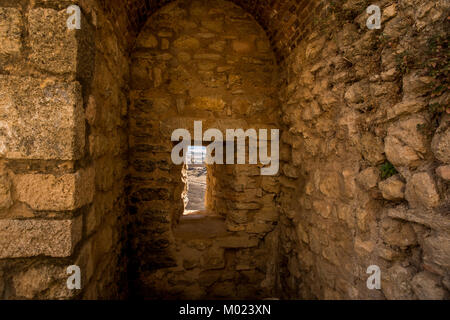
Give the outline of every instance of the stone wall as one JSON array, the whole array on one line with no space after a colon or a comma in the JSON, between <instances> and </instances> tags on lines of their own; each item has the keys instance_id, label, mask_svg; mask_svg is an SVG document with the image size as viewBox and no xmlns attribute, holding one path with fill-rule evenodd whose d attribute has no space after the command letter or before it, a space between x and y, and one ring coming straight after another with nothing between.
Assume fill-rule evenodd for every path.
<instances>
[{"instance_id":1,"label":"stone wall","mask_svg":"<svg viewBox=\"0 0 450 320\"><path fill-rule=\"evenodd\" d=\"M276 57L277 61L283 61L311 30L310 28L316 13L320 11L325 1L321 0L229 0L241 7L255 19L265 31L268 37ZM111 17L113 21L119 21L128 25L127 30L123 30L127 35L126 39L133 44L135 34L144 26L150 16L161 8L176 0L126 0L113 2L108 0L98 0L102 7ZM198 0L204 4L208 4L208 0Z\"/></svg>"},{"instance_id":2,"label":"stone wall","mask_svg":"<svg viewBox=\"0 0 450 320\"><path fill-rule=\"evenodd\" d=\"M224 298L401 299L448 299L450 278L449 179L448 39L449 7L446 0L315 1L305 0L232 1L242 7L223 1L0 0L0 299L61 299L141 297L154 298ZM207 206L215 215L180 220L186 183L183 167L171 164L169 136L176 127L192 130L193 120L203 120L203 130L210 128L281 128L281 173L274 177L261 177L258 165L209 165ZM370 3L382 6L382 30L367 30L365 10ZM78 3L83 12L81 30L67 30L67 6ZM67 267L74 264L82 268L82 290L67 291ZM381 270L381 290L367 290L368 266L377 264Z\"/></svg>"},{"instance_id":3,"label":"stone wall","mask_svg":"<svg viewBox=\"0 0 450 320\"><path fill-rule=\"evenodd\" d=\"M448 1L375 1L382 9L382 30L369 30L366 26L368 1L341 1L331 1L316 18L312 30L285 62L286 86L282 94L284 159L280 201L282 229L280 239L283 249L281 276L284 298L351 299L448 299L450 257L449 214L449 142L448 75L448 43L443 40L448 29ZM366 287L367 269L372 264L381 268L381 290L370 290Z\"/></svg>"},{"instance_id":4,"label":"stone wall","mask_svg":"<svg viewBox=\"0 0 450 320\"><path fill-rule=\"evenodd\" d=\"M171 135L175 129L184 128L189 130L194 142L193 121L203 121L203 132L210 128L217 128L225 135L225 129L269 128L276 127L279 108L275 93L276 67L275 60L264 32L248 13L231 3L223 1L177 1L163 7L150 18L138 37L132 54L130 106L130 211L133 215L132 225L136 226L130 234L134 256L136 285L146 292L146 296L165 287L164 296L168 297L188 277L183 272L183 259L190 250L177 249L183 242L175 238L173 231L177 226L184 209L182 195L186 185L181 175L182 167L174 165L171 159L172 142ZM207 205L210 214L219 214L225 218L226 229L230 232L241 232L244 238L250 236L255 238L251 247L258 247L258 238L262 238L273 229L278 216L275 204L275 190L276 178L262 179L257 165L210 165L209 169ZM228 267L239 253L240 245L234 244L233 249L220 251L221 259L227 259L222 266L196 265L201 270L193 270L201 276L210 270ZM155 281L155 277L161 277L161 272L172 273L175 269L180 278L172 279L172 285ZM245 270L264 280L266 267L264 259L262 270L251 264ZM221 285L228 287L230 296L235 295L237 274ZM197 297L205 296L219 278L198 289ZM245 249L248 260L254 254L252 250ZM232 265L229 274L238 273ZM249 245L244 241L241 246L245 248ZM194 268L189 265L189 275ZM219 254L216 249L211 254Z\"/></svg>"},{"instance_id":5,"label":"stone wall","mask_svg":"<svg viewBox=\"0 0 450 320\"><path fill-rule=\"evenodd\" d=\"M124 181L127 148L126 129L128 65L124 53L123 39L115 38L116 30L91 0L79 4L83 7L82 30L68 30L66 24L68 16L65 9L75 1L0 1L0 158L0 298L14 299L19 298L35 299L54 298L108 298L120 296L121 278L126 276L123 257L125 214ZM82 290L68 290L66 268L74 264L80 266L82 273Z\"/></svg>"}]
</instances>

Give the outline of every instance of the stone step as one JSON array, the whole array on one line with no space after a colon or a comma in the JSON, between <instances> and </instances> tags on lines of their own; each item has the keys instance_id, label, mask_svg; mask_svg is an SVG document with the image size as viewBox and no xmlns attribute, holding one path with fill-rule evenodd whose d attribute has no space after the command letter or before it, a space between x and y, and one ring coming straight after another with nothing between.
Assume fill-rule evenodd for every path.
<instances>
[{"instance_id":1,"label":"stone step","mask_svg":"<svg viewBox=\"0 0 450 320\"><path fill-rule=\"evenodd\" d=\"M208 239L226 236L228 233L226 228L225 219L220 216L210 214L205 211L197 211L197 212L187 215L181 217L178 226L174 230L174 235L176 240L185 240Z\"/></svg>"}]
</instances>

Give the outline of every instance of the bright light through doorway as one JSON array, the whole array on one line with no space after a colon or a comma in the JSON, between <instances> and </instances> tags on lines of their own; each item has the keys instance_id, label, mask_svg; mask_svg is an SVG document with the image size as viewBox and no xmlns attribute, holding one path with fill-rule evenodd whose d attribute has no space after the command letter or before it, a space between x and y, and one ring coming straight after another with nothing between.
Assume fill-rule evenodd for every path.
<instances>
[{"instance_id":1,"label":"bright light through doorway","mask_svg":"<svg viewBox=\"0 0 450 320\"><path fill-rule=\"evenodd\" d=\"M206 151L206 147L198 146L191 146L188 150L186 162L187 166L187 185L188 183L187 203L183 214L186 215L196 213L205 210L205 201L207 169L205 163Z\"/></svg>"}]
</instances>

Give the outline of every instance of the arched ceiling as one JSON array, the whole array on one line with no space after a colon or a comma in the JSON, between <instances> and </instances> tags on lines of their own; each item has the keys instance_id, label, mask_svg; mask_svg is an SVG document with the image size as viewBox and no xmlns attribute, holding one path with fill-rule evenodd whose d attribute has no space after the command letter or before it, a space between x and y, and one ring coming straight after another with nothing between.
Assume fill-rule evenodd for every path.
<instances>
[{"instance_id":1,"label":"arched ceiling","mask_svg":"<svg viewBox=\"0 0 450 320\"><path fill-rule=\"evenodd\" d=\"M281 61L287 56L303 37L306 32L313 13L321 8L322 0L229 0L240 6L254 17L265 30L270 40L277 59ZM175 0L121 0L113 3L119 3L126 11L132 28L137 31L143 26L149 16L163 6ZM111 6L111 0L99 0L108 6Z\"/></svg>"}]
</instances>

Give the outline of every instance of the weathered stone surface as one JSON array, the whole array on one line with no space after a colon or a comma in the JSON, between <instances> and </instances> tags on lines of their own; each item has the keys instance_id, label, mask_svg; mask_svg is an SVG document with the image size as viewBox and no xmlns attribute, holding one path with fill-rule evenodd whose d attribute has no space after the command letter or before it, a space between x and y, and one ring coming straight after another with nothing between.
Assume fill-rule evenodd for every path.
<instances>
[{"instance_id":1,"label":"weathered stone surface","mask_svg":"<svg viewBox=\"0 0 450 320\"><path fill-rule=\"evenodd\" d=\"M420 73L415 71L408 74L403 77L403 87L404 99L413 99L421 96L428 92L430 88L429 84L430 84L433 78L421 76L418 74Z\"/></svg>"},{"instance_id":2,"label":"weathered stone surface","mask_svg":"<svg viewBox=\"0 0 450 320\"><path fill-rule=\"evenodd\" d=\"M364 133L361 139L362 151L365 158L369 161L371 165L376 165L381 164L385 160L384 151L384 145L381 139L372 134L368 133Z\"/></svg>"},{"instance_id":3,"label":"weathered stone surface","mask_svg":"<svg viewBox=\"0 0 450 320\"><path fill-rule=\"evenodd\" d=\"M436 169L436 174L441 178L444 180L449 181L450 179L450 165L445 165L447 166L441 166Z\"/></svg>"},{"instance_id":4,"label":"weathered stone surface","mask_svg":"<svg viewBox=\"0 0 450 320\"><path fill-rule=\"evenodd\" d=\"M417 297L421 300L440 300L445 299L446 293L444 289L440 285L439 277L427 271L424 271L414 276L411 283L414 292Z\"/></svg>"},{"instance_id":5,"label":"weathered stone surface","mask_svg":"<svg viewBox=\"0 0 450 320\"><path fill-rule=\"evenodd\" d=\"M392 246L406 247L411 246L417 244L417 237L415 232L411 225L411 224L388 218L385 218L381 223L381 236L384 241L388 244Z\"/></svg>"},{"instance_id":6,"label":"weathered stone surface","mask_svg":"<svg viewBox=\"0 0 450 320\"><path fill-rule=\"evenodd\" d=\"M222 59L221 55L214 53L198 53L194 54L194 59L203 60L213 60L215 61L220 60Z\"/></svg>"},{"instance_id":7,"label":"weathered stone surface","mask_svg":"<svg viewBox=\"0 0 450 320\"><path fill-rule=\"evenodd\" d=\"M306 48L305 54L308 59L312 59L316 57L325 44L326 40L326 38L322 36L322 37L315 39L309 43L308 44Z\"/></svg>"},{"instance_id":8,"label":"weathered stone surface","mask_svg":"<svg viewBox=\"0 0 450 320\"><path fill-rule=\"evenodd\" d=\"M315 212L325 218L327 218L331 215L332 209L332 208L329 202L325 201L320 201L318 200L313 202L313 208Z\"/></svg>"},{"instance_id":9,"label":"weathered stone surface","mask_svg":"<svg viewBox=\"0 0 450 320\"><path fill-rule=\"evenodd\" d=\"M266 221L255 221L246 225L246 229L245 227L246 232L250 233L251 234L264 234L269 232L273 230L275 226L273 224L265 222Z\"/></svg>"},{"instance_id":10,"label":"weathered stone surface","mask_svg":"<svg viewBox=\"0 0 450 320\"><path fill-rule=\"evenodd\" d=\"M411 285L411 281L413 274L412 270L409 268L405 268L397 264L392 267L388 269L385 275L382 274L382 290L387 299L392 300L397 300L414 299L414 296Z\"/></svg>"},{"instance_id":11,"label":"weathered stone surface","mask_svg":"<svg viewBox=\"0 0 450 320\"><path fill-rule=\"evenodd\" d=\"M364 102L365 99L367 99L368 85L369 84L365 81L361 81L363 82L359 82L355 83L349 87L345 93L345 98L348 103L353 104L358 104Z\"/></svg>"},{"instance_id":12,"label":"weathered stone surface","mask_svg":"<svg viewBox=\"0 0 450 320\"><path fill-rule=\"evenodd\" d=\"M202 264L205 270L216 269L221 269L225 267L224 249L220 248L217 248L213 247L208 250L203 254L202 259Z\"/></svg>"},{"instance_id":13,"label":"weathered stone surface","mask_svg":"<svg viewBox=\"0 0 450 320\"><path fill-rule=\"evenodd\" d=\"M211 20L203 20L201 23L205 28L211 31L216 32L218 33L223 32L223 28L224 24L223 20L219 19L215 19Z\"/></svg>"},{"instance_id":14,"label":"weathered stone surface","mask_svg":"<svg viewBox=\"0 0 450 320\"><path fill-rule=\"evenodd\" d=\"M401 205L394 208L389 208L387 211L387 215L390 217L413 222L424 225L437 230L444 230L448 233L450 230L450 222L447 217L439 214L431 210L423 210L423 208L413 209L408 210L405 206Z\"/></svg>"},{"instance_id":15,"label":"weathered stone surface","mask_svg":"<svg viewBox=\"0 0 450 320\"><path fill-rule=\"evenodd\" d=\"M246 54L250 53L253 49L253 44L247 41L233 40L232 43L232 47L235 52L241 54Z\"/></svg>"},{"instance_id":16,"label":"weathered stone surface","mask_svg":"<svg viewBox=\"0 0 450 320\"><path fill-rule=\"evenodd\" d=\"M17 191L17 199L25 203L35 210L52 210L56 211L67 210L73 210L91 202L93 198L94 190L94 172L92 168L81 170L73 174L66 174L58 177L50 174L24 174L16 175L14 179L14 185Z\"/></svg>"},{"instance_id":17,"label":"weathered stone surface","mask_svg":"<svg viewBox=\"0 0 450 320\"><path fill-rule=\"evenodd\" d=\"M282 168L283 173L288 177L293 178L298 178L298 173L297 169L293 166L292 165L284 164Z\"/></svg>"},{"instance_id":18,"label":"weathered stone surface","mask_svg":"<svg viewBox=\"0 0 450 320\"><path fill-rule=\"evenodd\" d=\"M448 164L450 164L450 126L446 130L436 134L433 139L432 142L432 150L436 158L442 162Z\"/></svg>"},{"instance_id":19,"label":"weathered stone surface","mask_svg":"<svg viewBox=\"0 0 450 320\"><path fill-rule=\"evenodd\" d=\"M142 33L140 37L138 39L136 43L137 48L138 47L147 48L156 48L158 45L158 41L156 37L152 34Z\"/></svg>"},{"instance_id":20,"label":"weathered stone surface","mask_svg":"<svg viewBox=\"0 0 450 320\"><path fill-rule=\"evenodd\" d=\"M385 152L388 159L394 166L417 166L422 160L424 155L427 151L427 144L426 137L418 130L418 126L423 126L427 124L424 118L420 116L413 116L409 118L401 120L391 125L388 129L387 136L385 140Z\"/></svg>"},{"instance_id":21,"label":"weathered stone surface","mask_svg":"<svg viewBox=\"0 0 450 320\"><path fill-rule=\"evenodd\" d=\"M5 209L7 209L11 206L13 202L11 196L11 186L12 186L10 178L7 172L2 164L0 164L0 210Z\"/></svg>"},{"instance_id":22,"label":"weathered stone surface","mask_svg":"<svg viewBox=\"0 0 450 320\"><path fill-rule=\"evenodd\" d=\"M426 237L423 241L424 261L431 263L436 264L446 269L450 268L450 238L445 235L438 235L440 234L432 236Z\"/></svg>"},{"instance_id":23,"label":"weathered stone surface","mask_svg":"<svg viewBox=\"0 0 450 320\"><path fill-rule=\"evenodd\" d=\"M388 200L400 200L404 198L405 187L405 183L400 179L399 175L395 175L385 180L378 183L378 186L381 191L384 198Z\"/></svg>"},{"instance_id":24,"label":"weathered stone surface","mask_svg":"<svg viewBox=\"0 0 450 320\"><path fill-rule=\"evenodd\" d=\"M430 208L435 207L439 204L440 198L434 181L428 172L415 173L407 182L405 193L405 198L409 203L411 208L424 207Z\"/></svg>"},{"instance_id":25,"label":"weathered stone surface","mask_svg":"<svg viewBox=\"0 0 450 320\"><path fill-rule=\"evenodd\" d=\"M0 270L0 298L3 298L3 294L5 286L5 283L4 274L2 270Z\"/></svg>"},{"instance_id":26,"label":"weathered stone surface","mask_svg":"<svg viewBox=\"0 0 450 320\"><path fill-rule=\"evenodd\" d=\"M166 39L161 39L161 49L164 50L168 50L170 45L170 42Z\"/></svg>"},{"instance_id":27,"label":"weathered stone surface","mask_svg":"<svg viewBox=\"0 0 450 320\"><path fill-rule=\"evenodd\" d=\"M387 117L388 119L392 119L398 116L408 114L413 114L418 112L425 108L426 104L423 100L407 100L399 103L393 106L387 110Z\"/></svg>"},{"instance_id":28,"label":"weathered stone surface","mask_svg":"<svg viewBox=\"0 0 450 320\"><path fill-rule=\"evenodd\" d=\"M279 213L276 209L266 208L262 208L264 209L260 210L256 213L255 214L254 218L257 222L258 220L265 221L270 221L268 222L277 221L279 218Z\"/></svg>"},{"instance_id":29,"label":"weathered stone surface","mask_svg":"<svg viewBox=\"0 0 450 320\"><path fill-rule=\"evenodd\" d=\"M398 72L396 68L392 68L386 71L381 73L381 79L384 81L391 81L395 80L396 76L397 76Z\"/></svg>"},{"instance_id":30,"label":"weathered stone surface","mask_svg":"<svg viewBox=\"0 0 450 320\"><path fill-rule=\"evenodd\" d=\"M192 37L186 36L184 36L177 39L173 42L173 46L178 49L189 50L195 50L199 48L200 47L200 43L198 39Z\"/></svg>"},{"instance_id":31,"label":"weathered stone surface","mask_svg":"<svg viewBox=\"0 0 450 320\"><path fill-rule=\"evenodd\" d=\"M10 258L29 257L41 255L55 257L66 257L71 255L75 246L81 238L82 226L81 216L73 220L0 220L0 258Z\"/></svg>"},{"instance_id":32,"label":"weathered stone surface","mask_svg":"<svg viewBox=\"0 0 450 320\"><path fill-rule=\"evenodd\" d=\"M21 14L19 10L15 8L0 8L0 54L6 54L11 55L20 53L22 47L21 38L23 30L22 20Z\"/></svg>"},{"instance_id":33,"label":"weathered stone surface","mask_svg":"<svg viewBox=\"0 0 450 320\"><path fill-rule=\"evenodd\" d=\"M38 266L34 266L29 269L16 274L12 278L12 286L13 286L16 298L29 299L67 299L74 296L76 292L75 290L68 290L66 282L68 277L65 268L60 266L43 264Z\"/></svg>"},{"instance_id":34,"label":"weathered stone surface","mask_svg":"<svg viewBox=\"0 0 450 320\"><path fill-rule=\"evenodd\" d=\"M221 282L214 284L212 288L211 287L211 292L214 296L221 297L226 297L235 296L236 294L236 288L234 283L230 281L226 281L228 282Z\"/></svg>"},{"instance_id":35,"label":"weathered stone surface","mask_svg":"<svg viewBox=\"0 0 450 320\"><path fill-rule=\"evenodd\" d=\"M299 240L300 240L306 243L309 243L309 237L307 232L306 231L305 227L302 226L302 224L298 223L296 230L297 235Z\"/></svg>"},{"instance_id":36,"label":"weathered stone surface","mask_svg":"<svg viewBox=\"0 0 450 320\"><path fill-rule=\"evenodd\" d=\"M354 248L355 252L361 256L366 256L373 252L373 251L375 247L375 243L372 241L364 241L358 238L356 240L355 238Z\"/></svg>"},{"instance_id":37,"label":"weathered stone surface","mask_svg":"<svg viewBox=\"0 0 450 320\"><path fill-rule=\"evenodd\" d=\"M369 167L358 174L357 178L357 182L366 190L368 190L376 187L381 177L380 176L380 170L375 167Z\"/></svg>"},{"instance_id":38,"label":"weathered stone surface","mask_svg":"<svg viewBox=\"0 0 450 320\"><path fill-rule=\"evenodd\" d=\"M46 8L37 8L30 11L28 18L31 51L30 60L39 68L49 71L59 73L66 73L71 72L75 74L77 67L78 43L76 37L77 30L68 30L66 23L69 16L65 10L58 11Z\"/></svg>"},{"instance_id":39,"label":"weathered stone surface","mask_svg":"<svg viewBox=\"0 0 450 320\"><path fill-rule=\"evenodd\" d=\"M229 211L227 215L227 218L234 223L239 224L245 223L249 221L248 220L249 218L246 210L232 210L234 211Z\"/></svg>"},{"instance_id":40,"label":"weathered stone surface","mask_svg":"<svg viewBox=\"0 0 450 320\"><path fill-rule=\"evenodd\" d=\"M81 97L81 89L78 83L65 83L47 79L38 79L7 76L0 76L0 155L10 159L50 159L71 160L78 159L82 156L85 140L85 124L83 107Z\"/></svg>"},{"instance_id":41,"label":"weathered stone surface","mask_svg":"<svg viewBox=\"0 0 450 320\"><path fill-rule=\"evenodd\" d=\"M415 1L399 5L382 3L384 34L366 29L365 1L354 0L325 3L323 11L312 10L316 2L290 0L279 7L280 1L236 1L259 20L270 38L281 68L271 63L273 57L264 33L245 11L225 1L175 1L156 12L157 1L132 0L128 2L109 1L105 12L91 0L83 0L80 7L95 27L96 50L94 87L82 86L97 102L88 109L90 155L65 162L37 157L35 161L8 161L15 175L51 173L56 179L81 167L94 166L97 192L85 229L89 242L77 245L77 252L93 265L82 270L92 282L81 292L84 298L103 298L107 295L114 295L123 266L116 254L123 252L121 244L127 193L132 196L129 214L131 225L139 224L139 233L130 232L130 243L139 249L136 256L127 257L130 269L161 268L156 272L138 273L132 287L142 285L144 295L164 295L169 298L264 298L277 295L276 284L282 283L282 298L341 299L413 298L407 285L414 273L423 269L443 276L435 282L449 288L436 239L433 244L425 244L429 237L446 237L450 227L446 213L447 183L439 178L435 186L440 195L439 204L434 207L397 210L396 222L384 222L386 209L394 204L380 199L374 182L357 189L355 179L362 168L377 167L385 161L384 142L391 147L391 159L397 151L396 168L408 182L417 172L430 171L445 164L441 159L445 155L435 147L436 158L429 150L431 137L444 134L445 126L434 132L434 122L413 124L401 138L388 129L417 116L422 110L427 120L434 102L444 102L447 94L431 97L429 92L439 78L428 79L420 61L415 61L417 48L434 49L427 45L443 25L444 1ZM248 248L225 248L223 269L202 271L200 256L214 245L217 239L201 229L214 232L210 226L193 229L192 238L202 235L204 239L174 239L172 231L183 209L181 196L185 190L184 175L170 161L170 135L175 128L191 128L194 119L208 121L208 127L233 128L275 126L283 132L281 169L276 180L266 184L258 170L234 170L232 166L214 166L209 184L212 206L220 215L227 216L232 208L240 207L242 233L274 231L265 236L257 234L258 245ZM23 52L32 59L22 64L19 56L1 54L0 72L10 74L31 72L35 77L50 70L52 77L72 79L81 68L77 60L87 55L78 48L72 62L65 60L61 38L76 35L76 39L90 33L85 30L52 34L65 23L62 18L31 43L30 25L22 31ZM7 264L6 289L2 292L0 271L0 295L20 293L23 297L38 298L60 295L52 288L60 281L35 262L47 264L47 257L10 261L19 268L8 269L9 259L0 263ZM3 219L22 209L27 216L68 217L70 212L32 212L27 203L18 201L14 184L3 188L15 205L0 212ZM389 262L382 266L382 290L366 290L366 266L380 262L379 257ZM132 63L132 82L128 84L128 52L132 51L135 33L150 13L154 13L142 31L133 57L147 62ZM38 0L30 6L19 6L25 22L36 7L66 8L62 1ZM223 101L223 108L199 108L194 102L196 97L209 97ZM184 249L182 242L197 252L187 264L174 256ZM137 100L150 98L164 103L146 104L142 110L128 110ZM424 153L409 140L417 132L424 136ZM257 47L233 51L233 41L249 42ZM184 36L195 40L178 48L172 42ZM45 291L27 285L29 278L36 278ZM38 271L13 281L13 277L35 267ZM410 225L417 235L419 246L409 239ZM130 188L124 189L124 176L129 173ZM335 23L326 23L328 16L321 13L333 15ZM44 23L47 16L43 13L35 22ZM386 198L400 199L398 190ZM13 0L6 0L7 6L18 6ZM63 56L51 65L54 54ZM39 52L49 53L48 57L38 57ZM411 16L416 28L409 28ZM396 232L408 238L405 243ZM262 209L276 213L261 214ZM66 263L52 258L58 265ZM54 36L56 44L48 43ZM82 210L87 216L89 207ZM403 91L399 86L403 77Z\"/></svg>"},{"instance_id":42,"label":"weathered stone surface","mask_svg":"<svg viewBox=\"0 0 450 320\"><path fill-rule=\"evenodd\" d=\"M209 48L220 52L224 51L225 47L227 43L225 41L221 40L218 41L213 43L209 46ZM219 69L218 72L220 72Z\"/></svg>"},{"instance_id":43,"label":"weathered stone surface","mask_svg":"<svg viewBox=\"0 0 450 320\"><path fill-rule=\"evenodd\" d=\"M319 189L322 193L328 197L336 198L339 197L340 193L340 177L338 173L334 172L327 172L321 179L319 186Z\"/></svg>"},{"instance_id":44,"label":"weathered stone surface","mask_svg":"<svg viewBox=\"0 0 450 320\"><path fill-rule=\"evenodd\" d=\"M241 235L231 235L226 237L222 237L217 239L216 242L219 247L230 248L246 248L253 247L257 246L259 242L257 238L251 237L245 234Z\"/></svg>"},{"instance_id":45,"label":"weathered stone surface","mask_svg":"<svg viewBox=\"0 0 450 320\"><path fill-rule=\"evenodd\" d=\"M392 38L378 38L374 32L366 30L364 4L360 1L345 1L333 4L345 8L344 13L361 13L353 23L344 22L344 26L329 26L333 42L313 32L300 40L298 47L290 52L284 61L286 68L275 79L284 83L275 89L282 98L279 111L283 133L280 177L273 185L261 186L258 170L255 174L215 166L209 186L214 208L226 218L228 230L248 233L270 223L258 218L258 204L274 205L269 201L258 201L268 193L275 193L275 203L280 214L274 236L281 243L273 243L265 238L259 244L276 247L283 259L281 265L270 266L271 274L281 274L285 297L298 296L317 299L340 297L406 299L416 298L410 286L413 275L420 268L431 269L430 264L423 260L422 248L426 227L439 234L447 228L440 201L435 210L411 209L405 203L405 210L394 219L385 219L386 209L394 204L380 199L378 187L386 200L403 201L406 180L410 181L417 172L435 169L436 164L429 149L433 123L428 123L429 89L428 79L422 77L422 70L409 71L409 52L403 49L410 48L408 24L403 14L404 7L390 4L383 19L388 26L386 31L400 44L394 48ZM259 93L261 73L248 78L246 71L269 59L248 57L261 54L259 40L234 34L234 23L229 26L225 39L208 27L211 13L197 2L193 11L196 17L188 32L177 23L172 23L174 40L185 34L200 41L199 49L182 49L190 52L186 59L168 60L168 66L159 66L169 82L184 90L170 90L186 103L178 108L178 113L207 118L211 115L236 119L242 116L250 126L253 120L263 116L271 121L272 114L261 107L261 102L248 95L248 87ZM235 258L247 255L260 265L267 256L263 247L237 248L225 252L226 268L248 271L254 266L246 260ZM382 268L384 292L367 290L362 280L360 288L350 280L361 275L366 280L365 269L379 259L389 263ZM380 182L380 166L388 157L403 177L396 176ZM218 271L201 284L218 288L218 282L226 282L227 294L238 292L240 287L221 279ZM206 108L199 110L196 97L220 98L224 101L223 108ZM257 44L254 52L243 45L241 53L235 51L238 40ZM174 88L166 83L163 77L158 88L158 94ZM442 194L446 184L439 180L435 188ZM183 67L194 76L184 78L180 76ZM174 57L179 57L179 49L170 45ZM232 96L221 96L224 84ZM426 40L427 36L415 33L413 39ZM261 189L262 197L245 191ZM189 9L182 18L188 20L192 13ZM404 90L398 86L405 74ZM383 46L379 52L373 51L382 41ZM218 20L227 15L225 10L220 12ZM202 271L198 265L188 272ZM202 83L197 85L194 78L198 76ZM182 277L178 274L173 278L180 282ZM263 89L270 96L272 89ZM210 238L211 243L222 240ZM261 257L255 254L261 250ZM181 86L186 83L187 90Z\"/></svg>"},{"instance_id":46,"label":"weathered stone surface","mask_svg":"<svg viewBox=\"0 0 450 320\"><path fill-rule=\"evenodd\" d=\"M201 108L205 110L216 111L223 111L224 108L226 104L223 100L217 97L210 97L206 96L204 97L197 97L192 100L191 104L196 106L197 108Z\"/></svg>"}]
</instances>

